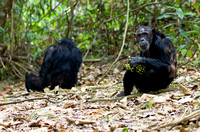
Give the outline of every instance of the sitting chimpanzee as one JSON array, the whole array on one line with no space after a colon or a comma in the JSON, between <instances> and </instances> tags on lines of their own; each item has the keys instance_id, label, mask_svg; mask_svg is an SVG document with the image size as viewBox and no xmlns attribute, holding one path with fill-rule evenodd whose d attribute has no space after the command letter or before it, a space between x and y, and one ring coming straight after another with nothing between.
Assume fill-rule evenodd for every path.
<instances>
[{"instance_id":1,"label":"sitting chimpanzee","mask_svg":"<svg viewBox=\"0 0 200 132\"><path fill-rule=\"evenodd\" d=\"M26 76L26 85L27 91L30 91L30 89L39 91L43 91L44 88L50 86L50 89L54 89L58 84L61 88L71 89L77 82L77 74L81 65L82 61L82 52L75 46L74 42L70 39L66 37L62 39L58 45L54 45L50 46L46 49L45 54L41 68L38 75L32 72L27 73Z\"/></svg>"},{"instance_id":2,"label":"sitting chimpanzee","mask_svg":"<svg viewBox=\"0 0 200 132\"><path fill-rule=\"evenodd\" d=\"M117 97L129 95L132 91L134 85L135 85L139 92L143 93L144 92L156 91L157 90L167 88L167 87L172 81L175 78L177 69L177 64L175 48L169 38L168 38L162 33L150 27L146 26L142 26L136 31L135 35L138 41L139 41L139 45L141 50L140 57L131 57L128 64L130 68L128 68L124 76L123 80L124 90L121 94L117 95Z\"/></svg>"}]
</instances>

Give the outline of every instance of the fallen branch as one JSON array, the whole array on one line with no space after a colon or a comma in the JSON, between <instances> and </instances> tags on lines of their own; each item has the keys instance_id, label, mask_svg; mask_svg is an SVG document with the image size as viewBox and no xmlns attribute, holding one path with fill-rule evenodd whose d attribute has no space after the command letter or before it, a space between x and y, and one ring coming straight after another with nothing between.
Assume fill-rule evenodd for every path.
<instances>
[{"instance_id":1,"label":"fallen branch","mask_svg":"<svg viewBox=\"0 0 200 132\"><path fill-rule=\"evenodd\" d=\"M93 124L97 122L94 121L86 120L79 120L81 119L76 120L69 117L66 117L66 120L70 123L75 123L77 125L89 124Z\"/></svg>"},{"instance_id":2,"label":"fallen branch","mask_svg":"<svg viewBox=\"0 0 200 132\"><path fill-rule=\"evenodd\" d=\"M16 95L6 96L6 98L17 98L23 96L27 96L31 94L29 93L21 93L23 94Z\"/></svg>"},{"instance_id":3,"label":"fallen branch","mask_svg":"<svg viewBox=\"0 0 200 132\"><path fill-rule=\"evenodd\" d=\"M74 122L76 123L74 124L79 125L88 124L92 124L97 123L95 121L85 120L78 120Z\"/></svg>"},{"instance_id":4,"label":"fallen branch","mask_svg":"<svg viewBox=\"0 0 200 132\"><path fill-rule=\"evenodd\" d=\"M81 89L100 89L110 87L112 87L107 85L105 86L98 85L96 86L89 86L81 87Z\"/></svg>"},{"instance_id":5,"label":"fallen branch","mask_svg":"<svg viewBox=\"0 0 200 132\"><path fill-rule=\"evenodd\" d=\"M50 98L48 97L38 97L38 98L24 99L25 100L15 101L3 103L0 103L0 106L12 104L22 103L27 101L31 101L44 99L52 103L58 103L58 102L50 100Z\"/></svg>"},{"instance_id":6,"label":"fallen branch","mask_svg":"<svg viewBox=\"0 0 200 132\"><path fill-rule=\"evenodd\" d=\"M172 122L162 125L159 126L153 129L150 130L157 130L165 127L172 126L179 124L179 123L187 121L193 118L200 118L200 110L197 110L191 113L187 116L183 117L183 118L176 121ZM156 125L152 125L146 128L148 128L148 129Z\"/></svg>"},{"instance_id":7,"label":"fallen branch","mask_svg":"<svg viewBox=\"0 0 200 132\"><path fill-rule=\"evenodd\" d=\"M123 97L109 98L104 99L106 98L94 99L87 100L87 102L91 102L104 101L115 101L123 99L125 97L127 97L127 99L134 98L138 97L142 95L141 93L137 93L137 94L125 96Z\"/></svg>"},{"instance_id":8,"label":"fallen branch","mask_svg":"<svg viewBox=\"0 0 200 132\"><path fill-rule=\"evenodd\" d=\"M158 94L168 92L173 91L177 89L177 87L168 87L170 88L162 89L155 91L149 92L152 94Z\"/></svg>"}]
</instances>

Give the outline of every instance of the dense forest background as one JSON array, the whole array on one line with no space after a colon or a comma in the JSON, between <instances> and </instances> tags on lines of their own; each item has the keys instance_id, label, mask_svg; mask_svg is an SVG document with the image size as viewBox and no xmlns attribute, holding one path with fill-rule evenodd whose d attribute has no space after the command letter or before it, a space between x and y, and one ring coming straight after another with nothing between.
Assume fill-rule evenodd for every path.
<instances>
[{"instance_id":1,"label":"dense forest background","mask_svg":"<svg viewBox=\"0 0 200 132\"><path fill-rule=\"evenodd\" d=\"M42 62L43 52L47 46L54 44L63 37L68 37L73 39L78 47L83 53L83 58L85 62L89 61L91 62L96 61L100 62L105 61L112 63L117 56L122 46L127 14L127 1L123 0L66 0L1 0L0 3L0 80L13 80L24 79L25 72L30 71L38 71ZM126 39L121 58L126 59L129 55L133 56L137 56L139 52L137 43L133 35L139 26L146 25L154 27L165 33L173 42L177 50L178 59L179 65L190 63L195 66L198 66L200 61L199 57L200 49L200 2L195 0L166 0L168 1L157 0L153 1L149 0L134 0L130 2L130 6L128 26L128 30L126 35Z\"/></svg>"}]
</instances>

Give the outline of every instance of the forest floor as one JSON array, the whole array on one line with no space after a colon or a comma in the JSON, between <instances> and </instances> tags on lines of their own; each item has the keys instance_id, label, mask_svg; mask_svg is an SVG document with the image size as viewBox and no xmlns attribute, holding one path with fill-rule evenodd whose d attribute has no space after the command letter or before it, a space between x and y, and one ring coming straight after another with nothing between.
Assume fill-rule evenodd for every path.
<instances>
[{"instance_id":1,"label":"forest floor","mask_svg":"<svg viewBox=\"0 0 200 132\"><path fill-rule=\"evenodd\" d=\"M24 81L16 84L11 84L4 82L0 82L2 88L0 88L0 131L21 131L44 132L49 131L66 132L89 131L94 132L103 131L116 131L114 132L123 131L123 132L136 130L143 131L174 131L189 132L191 131L196 132L200 131L200 73L197 67L187 67L179 68L177 77L165 92L138 94L133 93L131 96L120 98L114 98L114 96L123 90L122 82L123 74L125 73L125 69L121 69L115 68L98 86L96 83L110 66L110 64L102 65L90 65L90 67L82 67L82 80L79 80L80 86L72 88L71 90L61 89L57 87L52 91L46 88L44 93L37 92L27 93L25 88Z\"/></svg>"}]
</instances>

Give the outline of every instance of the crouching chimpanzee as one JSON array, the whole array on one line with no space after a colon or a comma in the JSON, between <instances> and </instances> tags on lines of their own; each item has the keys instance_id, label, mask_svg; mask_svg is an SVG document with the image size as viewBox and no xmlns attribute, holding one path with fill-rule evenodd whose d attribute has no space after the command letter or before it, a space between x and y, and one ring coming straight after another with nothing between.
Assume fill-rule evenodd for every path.
<instances>
[{"instance_id":1,"label":"crouching chimpanzee","mask_svg":"<svg viewBox=\"0 0 200 132\"><path fill-rule=\"evenodd\" d=\"M155 91L161 89L167 88L168 86L176 76L177 67L176 52L174 47L172 43L169 38L168 38L162 33L158 31L157 31L153 28L146 26L142 26L136 31L135 35L138 41L139 41L139 45L141 50L140 57L131 57L129 60L128 65L129 67L126 72L123 79L124 90L121 94L117 95L117 97L129 95L132 91L134 85L135 85L139 92L145 93L146 92Z\"/></svg>"},{"instance_id":2,"label":"crouching chimpanzee","mask_svg":"<svg viewBox=\"0 0 200 132\"><path fill-rule=\"evenodd\" d=\"M74 42L70 39L65 37L60 41L58 45L54 45L50 46L46 49L45 54L41 68L39 72L39 74L32 72L28 72L26 75L26 87L27 91L30 91L30 89L38 91L43 91L44 88L50 86L50 89L54 89L58 84L61 88L71 89L77 82L77 74L81 65L82 61L82 52L75 46Z\"/></svg>"}]
</instances>

